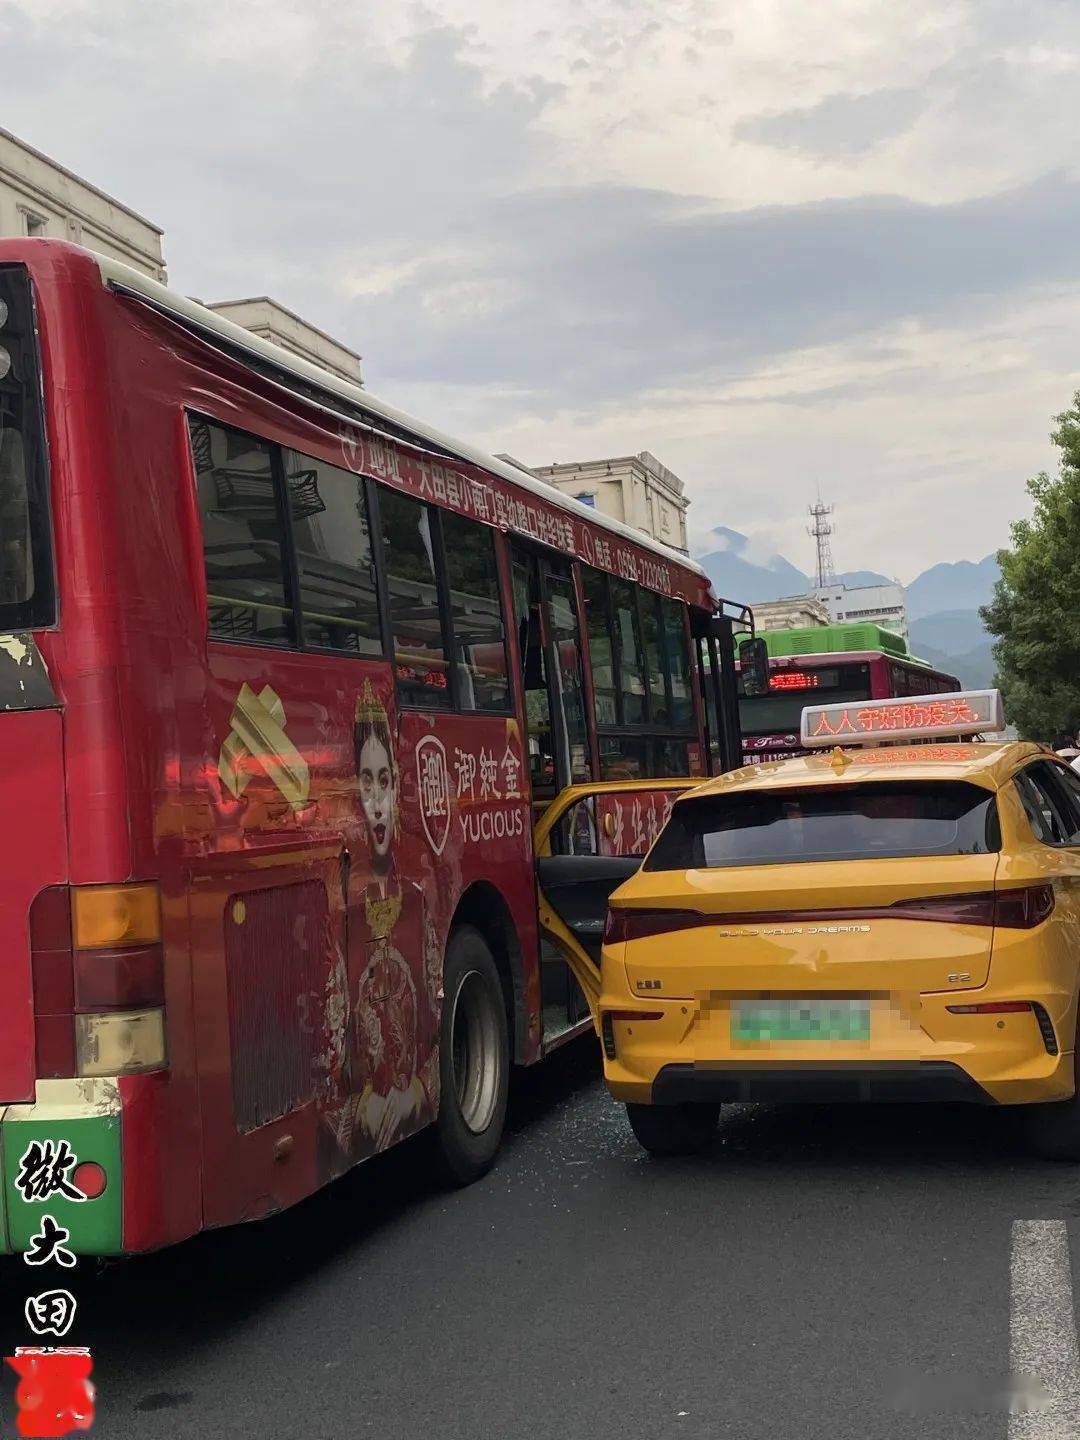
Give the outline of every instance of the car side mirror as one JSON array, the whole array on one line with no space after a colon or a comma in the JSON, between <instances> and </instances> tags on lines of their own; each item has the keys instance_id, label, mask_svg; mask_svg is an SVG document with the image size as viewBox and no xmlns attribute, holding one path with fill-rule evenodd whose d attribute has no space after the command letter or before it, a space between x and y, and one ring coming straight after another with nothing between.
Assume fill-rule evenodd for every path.
<instances>
[{"instance_id":1,"label":"car side mirror","mask_svg":"<svg viewBox=\"0 0 1080 1440\"><path fill-rule=\"evenodd\" d=\"M766 641L761 636L741 641L738 652L743 693L747 696L757 696L767 693L769 689L769 655Z\"/></svg>"}]
</instances>

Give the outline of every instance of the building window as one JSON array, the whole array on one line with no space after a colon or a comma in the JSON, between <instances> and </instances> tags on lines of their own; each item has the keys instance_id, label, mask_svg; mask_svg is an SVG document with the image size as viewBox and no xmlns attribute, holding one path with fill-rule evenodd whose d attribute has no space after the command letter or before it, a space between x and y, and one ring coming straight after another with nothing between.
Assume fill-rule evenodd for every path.
<instances>
[{"instance_id":1,"label":"building window","mask_svg":"<svg viewBox=\"0 0 1080 1440\"><path fill-rule=\"evenodd\" d=\"M39 214L25 209L23 213L25 233L29 238L40 238L47 235L48 227L47 219Z\"/></svg>"},{"instance_id":2,"label":"building window","mask_svg":"<svg viewBox=\"0 0 1080 1440\"><path fill-rule=\"evenodd\" d=\"M592 508L596 508L596 499L595 492L581 492L576 497L581 503Z\"/></svg>"}]
</instances>

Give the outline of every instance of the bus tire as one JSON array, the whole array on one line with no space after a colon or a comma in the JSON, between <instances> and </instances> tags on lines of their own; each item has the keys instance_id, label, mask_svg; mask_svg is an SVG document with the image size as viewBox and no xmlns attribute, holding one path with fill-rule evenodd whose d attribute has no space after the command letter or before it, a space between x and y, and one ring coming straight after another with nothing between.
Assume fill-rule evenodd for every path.
<instances>
[{"instance_id":1,"label":"bus tire","mask_svg":"<svg viewBox=\"0 0 1080 1440\"><path fill-rule=\"evenodd\" d=\"M443 999L440 1032L440 1108L434 1131L438 1160L444 1176L453 1185L467 1185L482 1176L492 1166L502 1138L509 1086L509 1051L506 1007L501 981L490 949L482 934L471 925L460 925L450 933L444 962Z\"/></svg>"},{"instance_id":2,"label":"bus tire","mask_svg":"<svg viewBox=\"0 0 1080 1440\"><path fill-rule=\"evenodd\" d=\"M701 1104L651 1105L627 1104L626 1109L629 1122L636 1138L643 1148L656 1157L666 1157L698 1153L707 1148L715 1132L719 1116L719 1105Z\"/></svg>"},{"instance_id":3,"label":"bus tire","mask_svg":"<svg viewBox=\"0 0 1080 1440\"><path fill-rule=\"evenodd\" d=\"M1044 1159L1069 1162L1080 1162L1080 1054L1074 1042L1074 1096L1065 1101L1024 1106L1024 1125L1028 1144L1035 1154Z\"/></svg>"}]
</instances>

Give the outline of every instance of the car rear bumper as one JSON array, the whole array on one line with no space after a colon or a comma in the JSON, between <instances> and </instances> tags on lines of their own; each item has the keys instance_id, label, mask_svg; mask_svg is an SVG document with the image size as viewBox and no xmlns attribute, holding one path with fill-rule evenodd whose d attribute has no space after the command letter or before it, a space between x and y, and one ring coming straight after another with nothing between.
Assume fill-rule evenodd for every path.
<instances>
[{"instance_id":1,"label":"car rear bumper","mask_svg":"<svg viewBox=\"0 0 1080 1440\"><path fill-rule=\"evenodd\" d=\"M1018 1105L1069 1100L1076 1086L1072 1048L1056 1053L1057 1039L1074 1032L1075 1014L1067 997L1045 992L1036 997L1053 1019L1055 1030L1049 1045L1033 1012L957 1014L947 1008L958 998L953 993L920 996L915 1020L908 1029L881 1030L867 1043L802 1043L734 1044L730 1038L725 1012L704 1023L695 1002L657 1001L648 1007L657 1016L646 1023L617 1017L607 1027L606 1081L614 1098L629 1103L673 1103L682 1099L729 1103L826 1103L895 1101L953 1101ZM601 1010L628 1005L626 997L601 998ZM964 1000L992 997L984 990L964 992Z\"/></svg>"},{"instance_id":2,"label":"car rear bumper","mask_svg":"<svg viewBox=\"0 0 1080 1440\"><path fill-rule=\"evenodd\" d=\"M907 1063L821 1064L810 1062L774 1066L669 1064L661 1069L650 1088L649 1102L657 1104L702 1103L912 1103L916 1102L993 1104L995 1099L959 1066L948 1062L928 1061Z\"/></svg>"}]
</instances>

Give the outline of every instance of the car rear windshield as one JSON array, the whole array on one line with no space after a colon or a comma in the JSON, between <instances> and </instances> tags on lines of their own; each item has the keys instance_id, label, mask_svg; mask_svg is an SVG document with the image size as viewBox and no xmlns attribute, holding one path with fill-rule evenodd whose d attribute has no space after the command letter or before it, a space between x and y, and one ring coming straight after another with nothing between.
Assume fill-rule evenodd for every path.
<instances>
[{"instance_id":1,"label":"car rear windshield","mask_svg":"<svg viewBox=\"0 0 1080 1440\"><path fill-rule=\"evenodd\" d=\"M18 266L0 266L0 631L35 628L53 623L55 616L47 498L47 471L41 407L41 382L31 289L26 269Z\"/></svg>"},{"instance_id":2,"label":"car rear windshield","mask_svg":"<svg viewBox=\"0 0 1080 1440\"><path fill-rule=\"evenodd\" d=\"M753 791L683 800L676 807L643 865L644 870L660 871L855 859L989 853L1001 848L994 795L982 788L961 783L881 783L800 790Z\"/></svg>"}]
</instances>

